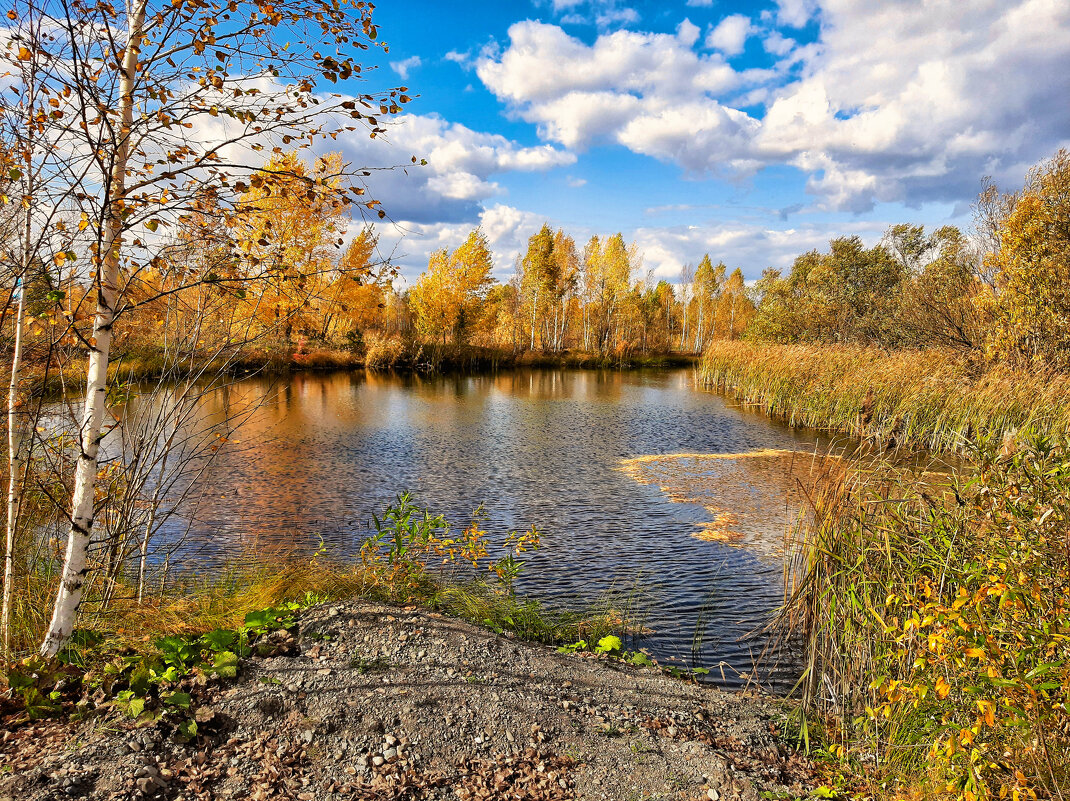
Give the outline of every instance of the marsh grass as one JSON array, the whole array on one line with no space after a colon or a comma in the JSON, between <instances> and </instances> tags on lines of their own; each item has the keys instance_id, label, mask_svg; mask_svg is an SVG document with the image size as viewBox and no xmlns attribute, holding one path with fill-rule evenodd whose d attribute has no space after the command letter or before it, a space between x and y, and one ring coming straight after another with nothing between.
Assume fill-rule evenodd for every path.
<instances>
[{"instance_id":1,"label":"marsh grass","mask_svg":"<svg viewBox=\"0 0 1070 801\"><path fill-rule=\"evenodd\" d=\"M1001 438L1005 434L1028 429L1047 436L1070 432L1070 375L1036 370L1025 372L1002 365L980 365L957 353L935 349L890 351L856 346L765 345L746 342L716 341L706 349L700 366L703 382L790 425L841 433L885 447L894 446L964 454L979 437Z\"/></svg>"},{"instance_id":2,"label":"marsh grass","mask_svg":"<svg viewBox=\"0 0 1070 801\"><path fill-rule=\"evenodd\" d=\"M965 477L874 459L835 474L813 502L809 519L800 526L790 596L776 626L802 643L805 670L796 688L800 701L799 735L823 746L842 767L855 791L879 797L1065 798L1070 786L1070 520L1070 440L1023 434L1016 440L982 441L970 454L973 470Z\"/></svg>"}]
</instances>

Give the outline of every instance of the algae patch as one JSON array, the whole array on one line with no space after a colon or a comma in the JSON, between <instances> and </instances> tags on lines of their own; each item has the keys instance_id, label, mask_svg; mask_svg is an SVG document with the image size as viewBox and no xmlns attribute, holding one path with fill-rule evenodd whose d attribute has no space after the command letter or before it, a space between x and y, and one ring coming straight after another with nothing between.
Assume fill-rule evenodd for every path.
<instances>
[{"instance_id":1,"label":"algae patch","mask_svg":"<svg viewBox=\"0 0 1070 801\"><path fill-rule=\"evenodd\" d=\"M802 452L778 449L758 449L739 453L686 453L640 456L622 460L619 468L641 484L657 486L673 502L701 505L710 515L710 519L697 525L693 536L700 539L751 547L771 556L783 553L787 533L796 522L822 472L821 459Z\"/></svg>"}]
</instances>

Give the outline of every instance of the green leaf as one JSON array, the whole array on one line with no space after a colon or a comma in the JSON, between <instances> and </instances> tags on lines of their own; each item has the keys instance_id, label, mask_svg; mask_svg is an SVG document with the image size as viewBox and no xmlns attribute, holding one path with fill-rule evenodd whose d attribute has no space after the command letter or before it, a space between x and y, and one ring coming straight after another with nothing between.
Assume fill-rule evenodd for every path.
<instances>
[{"instance_id":1,"label":"green leaf","mask_svg":"<svg viewBox=\"0 0 1070 801\"><path fill-rule=\"evenodd\" d=\"M620 638L614 635L609 635L600 639L594 650L597 653L607 654L620 651L622 647L622 642Z\"/></svg>"},{"instance_id":2,"label":"green leaf","mask_svg":"<svg viewBox=\"0 0 1070 801\"><path fill-rule=\"evenodd\" d=\"M266 609L247 613L245 620L245 625L250 628L260 629L265 628L275 622L276 617L272 610Z\"/></svg>"},{"instance_id":3,"label":"green leaf","mask_svg":"<svg viewBox=\"0 0 1070 801\"><path fill-rule=\"evenodd\" d=\"M194 739L198 732L197 722L192 718L186 720L177 727L177 733L178 737L181 741L188 742Z\"/></svg>"},{"instance_id":4,"label":"green leaf","mask_svg":"<svg viewBox=\"0 0 1070 801\"><path fill-rule=\"evenodd\" d=\"M164 699L164 704L177 708L187 710L190 708L192 700L190 694L183 692L176 692L171 694Z\"/></svg>"},{"instance_id":5,"label":"green leaf","mask_svg":"<svg viewBox=\"0 0 1070 801\"><path fill-rule=\"evenodd\" d=\"M208 648L214 652L226 651L231 649L237 637L237 633L235 631L223 629L216 629L202 636L201 640Z\"/></svg>"},{"instance_id":6,"label":"green leaf","mask_svg":"<svg viewBox=\"0 0 1070 801\"><path fill-rule=\"evenodd\" d=\"M129 681L130 690L136 695L142 696L148 694L152 676L148 668L140 665L131 675Z\"/></svg>"},{"instance_id":7,"label":"green leaf","mask_svg":"<svg viewBox=\"0 0 1070 801\"><path fill-rule=\"evenodd\" d=\"M140 697L130 698L126 708L127 713L132 717L137 717L144 711L146 702L144 698Z\"/></svg>"},{"instance_id":8,"label":"green leaf","mask_svg":"<svg viewBox=\"0 0 1070 801\"><path fill-rule=\"evenodd\" d=\"M227 651L216 654L216 655L210 670L222 678L234 678L237 674L237 669L239 660L237 655L232 652Z\"/></svg>"}]
</instances>

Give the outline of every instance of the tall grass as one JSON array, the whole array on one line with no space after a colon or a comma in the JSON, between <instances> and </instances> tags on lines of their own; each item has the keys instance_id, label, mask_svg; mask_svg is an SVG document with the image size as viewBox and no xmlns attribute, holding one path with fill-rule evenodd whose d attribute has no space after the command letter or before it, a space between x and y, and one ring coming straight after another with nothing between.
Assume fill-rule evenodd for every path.
<instances>
[{"instance_id":1,"label":"tall grass","mask_svg":"<svg viewBox=\"0 0 1070 801\"><path fill-rule=\"evenodd\" d=\"M969 480L899 469L887 462L856 466L829 483L800 531L794 587L778 625L802 640L806 668L799 686L805 722L821 722L825 742L861 793L878 797L1065 798L1070 791L1070 472L1070 439L1035 436L1003 443L984 441L970 455L976 471Z\"/></svg>"},{"instance_id":2,"label":"tall grass","mask_svg":"<svg viewBox=\"0 0 1070 801\"><path fill-rule=\"evenodd\" d=\"M891 351L855 346L770 345L717 340L708 347L701 362L701 376L707 384L792 425L844 433L882 445L896 445L942 452L963 452L980 436L1002 437L1005 433L1027 429L1050 435L1070 432L1070 375L1038 371L1024 372L1000 365L981 366L960 355L935 349Z\"/></svg>"}]
</instances>

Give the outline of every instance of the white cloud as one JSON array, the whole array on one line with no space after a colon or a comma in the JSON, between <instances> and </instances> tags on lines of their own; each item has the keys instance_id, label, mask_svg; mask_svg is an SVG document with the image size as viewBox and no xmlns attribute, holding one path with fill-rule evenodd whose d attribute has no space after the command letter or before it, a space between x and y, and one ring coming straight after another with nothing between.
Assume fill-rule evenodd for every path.
<instances>
[{"instance_id":1,"label":"white cloud","mask_svg":"<svg viewBox=\"0 0 1070 801\"><path fill-rule=\"evenodd\" d=\"M561 24L576 25L595 25L600 29L616 28L638 23L642 17L635 8L622 4L621 0L551 0L550 5L553 13L559 16Z\"/></svg>"},{"instance_id":2,"label":"white cloud","mask_svg":"<svg viewBox=\"0 0 1070 801\"><path fill-rule=\"evenodd\" d=\"M805 26L816 14L819 0L776 0L778 8L776 17L779 24L797 28Z\"/></svg>"},{"instance_id":3,"label":"white cloud","mask_svg":"<svg viewBox=\"0 0 1070 801\"><path fill-rule=\"evenodd\" d=\"M403 80L407 80L412 69L421 66L422 62L420 57L415 55L399 61L391 61L390 66Z\"/></svg>"},{"instance_id":4,"label":"white cloud","mask_svg":"<svg viewBox=\"0 0 1070 801\"><path fill-rule=\"evenodd\" d=\"M607 8L596 15L595 20L596 24L600 27L606 27L619 26L638 23L640 20L640 14L633 8Z\"/></svg>"},{"instance_id":5,"label":"white cloud","mask_svg":"<svg viewBox=\"0 0 1070 801\"><path fill-rule=\"evenodd\" d=\"M510 171L542 171L572 164L577 160L574 154L546 145L523 147L501 135L478 132L458 123L451 123L436 115L405 114L389 124L387 134L372 140L358 134L337 138L345 157L354 164L397 164L396 169L376 173L369 179L372 193L392 219L418 223L459 223L478 219L483 202L500 194L502 188L491 178ZM412 165L411 156L428 161L426 166Z\"/></svg>"},{"instance_id":6,"label":"white cloud","mask_svg":"<svg viewBox=\"0 0 1070 801\"><path fill-rule=\"evenodd\" d=\"M690 20L685 18L677 27L677 37L684 46L688 47L692 47L699 38L701 31L699 27L693 24Z\"/></svg>"},{"instance_id":7,"label":"white cloud","mask_svg":"<svg viewBox=\"0 0 1070 801\"><path fill-rule=\"evenodd\" d=\"M796 43L793 39L784 36L778 31L770 31L763 39L763 48L769 53L778 56L785 56L795 47Z\"/></svg>"},{"instance_id":8,"label":"white cloud","mask_svg":"<svg viewBox=\"0 0 1070 801\"><path fill-rule=\"evenodd\" d=\"M508 47L476 59L479 79L521 118L535 124L542 139L578 149L609 141L678 165L693 174L747 173L771 164L791 164L807 175L809 189L824 206L863 212L877 202L963 201L973 195L985 173L1011 184L1021 180L1021 165L1039 160L1070 141L1070 69L1070 3L1060 0L978 0L967 5L955 0L933 0L923 5L901 0L791 0L780 0L776 13L764 16L760 25L739 14L723 19L707 40L722 52L696 54L690 24L681 24L676 35L621 31L599 35L591 44L569 36L557 26L528 21L510 27ZM782 60L768 70L734 70L724 58L740 51L749 35L761 35L765 50ZM818 41L800 45L772 25L803 26L815 20L821 25ZM742 111L762 105L761 114Z\"/></svg>"},{"instance_id":9,"label":"white cloud","mask_svg":"<svg viewBox=\"0 0 1070 801\"><path fill-rule=\"evenodd\" d=\"M729 56L735 56L743 52L746 41L754 30L750 18L742 14L735 14L726 17L711 30L706 39L707 47L718 50Z\"/></svg>"},{"instance_id":10,"label":"white cloud","mask_svg":"<svg viewBox=\"0 0 1070 801\"><path fill-rule=\"evenodd\" d=\"M443 248L451 250L459 246L477 225L481 226L493 253L493 273L498 280L505 281L513 274L516 257L526 249L528 238L536 232L546 220L539 215L504 204L495 204L483 209L471 221L459 223L413 223L402 221L395 225L379 226L381 250L395 253L395 263L400 267L403 278L411 285L425 268L431 252Z\"/></svg>"},{"instance_id":11,"label":"white cloud","mask_svg":"<svg viewBox=\"0 0 1070 801\"><path fill-rule=\"evenodd\" d=\"M576 177L570 175L566 177L566 182L570 187L574 188L578 188L583 186L587 184L587 179Z\"/></svg>"},{"instance_id":12,"label":"white cloud","mask_svg":"<svg viewBox=\"0 0 1070 801\"><path fill-rule=\"evenodd\" d=\"M689 7L697 7L708 8L714 6L714 0L687 0L685 4Z\"/></svg>"},{"instance_id":13,"label":"white cloud","mask_svg":"<svg viewBox=\"0 0 1070 801\"><path fill-rule=\"evenodd\" d=\"M707 225L656 227L642 227L635 230L632 237L643 253L644 265L652 270L654 277L674 281L678 280L682 267L686 264L696 265L706 253L716 262L723 260L730 270L739 267L748 280L758 279L766 267L787 270L796 256L813 249L826 250L830 239L844 235L859 235L867 245L877 244L889 225L883 222L833 223L814 223L776 228L755 223L710 221Z\"/></svg>"}]
</instances>

